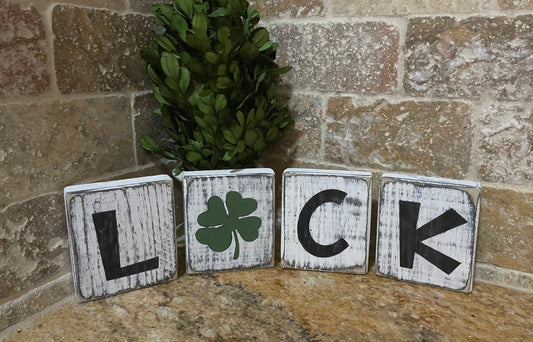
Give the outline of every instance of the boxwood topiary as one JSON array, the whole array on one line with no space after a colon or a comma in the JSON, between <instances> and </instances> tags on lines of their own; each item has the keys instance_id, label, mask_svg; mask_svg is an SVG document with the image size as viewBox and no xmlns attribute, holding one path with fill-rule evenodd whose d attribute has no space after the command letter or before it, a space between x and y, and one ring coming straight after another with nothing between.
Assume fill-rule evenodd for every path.
<instances>
[{"instance_id":1,"label":"boxwood topiary","mask_svg":"<svg viewBox=\"0 0 533 342\"><path fill-rule=\"evenodd\" d=\"M259 13L245 0L174 0L172 4L152 5L152 11L155 16L155 42L141 53L147 73L154 83L153 93L161 107L156 110L169 138L157 144L149 135L140 137L140 144L145 149L177 162L175 171L206 169L220 169L250 167L259 159L266 146L278 138L293 122L286 105L281 105L277 98L275 78L290 70L290 66L280 67L275 63L277 44L271 41L267 29L256 26L260 19Z\"/></svg>"}]
</instances>

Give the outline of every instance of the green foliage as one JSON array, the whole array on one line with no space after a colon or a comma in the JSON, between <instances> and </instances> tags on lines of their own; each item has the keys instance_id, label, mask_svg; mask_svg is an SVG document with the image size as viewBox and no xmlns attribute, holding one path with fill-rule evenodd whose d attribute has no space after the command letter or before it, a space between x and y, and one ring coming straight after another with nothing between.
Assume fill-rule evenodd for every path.
<instances>
[{"instance_id":1,"label":"green foliage","mask_svg":"<svg viewBox=\"0 0 533 342\"><path fill-rule=\"evenodd\" d=\"M158 144L146 135L140 139L141 146L145 149L177 161L177 170L220 169L250 167L258 160L267 145L275 140L293 124L286 105L280 104L276 96L276 78L281 74L289 71L290 67L279 67L275 62L277 44L270 41L269 34L265 28L256 27L260 18L258 12L245 0L175 0L170 4L152 6L152 11L155 15L155 43L141 52L141 57L145 60L147 73L154 83L153 92L161 107L156 111L161 116L161 123L168 134L168 139Z\"/></svg>"},{"instance_id":2,"label":"green foliage","mask_svg":"<svg viewBox=\"0 0 533 342\"><path fill-rule=\"evenodd\" d=\"M235 238L235 249L233 259L237 259L239 255L239 241L237 231L244 241L250 242L258 239L258 231L262 222L259 217L251 216L247 216L254 212L257 208L257 201L251 198L242 198L241 194L237 192L231 191L226 194L226 203L227 211L221 198L217 196L213 196L207 201L208 210L199 215L197 221L200 225L206 227L198 230L195 235L198 241L203 244L207 244L212 251L219 252L228 249L231 244L233 238Z\"/></svg>"}]
</instances>

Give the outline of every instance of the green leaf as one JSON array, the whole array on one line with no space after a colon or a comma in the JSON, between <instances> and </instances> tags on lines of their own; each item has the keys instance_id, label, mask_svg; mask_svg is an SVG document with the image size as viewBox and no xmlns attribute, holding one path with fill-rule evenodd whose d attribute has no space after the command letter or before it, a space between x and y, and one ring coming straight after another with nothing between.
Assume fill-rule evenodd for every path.
<instances>
[{"instance_id":1,"label":"green leaf","mask_svg":"<svg viewBox=\"0 0 533 342\"><path fill-rule=\"evenodd\" d=\"M180 68L181 72L181 76L179 79L179 87L182 92L185 92L187 89L190 83L190 74L187 68Z\"/></svg>"},{"instance_id":2,"label":"green leaf","mask_svg":"<svg viewBox=\"0 0 533 342\"><path fill-rule=\"evenodd\" d=\"M172 78L168 77L166 77L165 80L165 84L170 88L174 90L178 90L179 89L177 81Z\"/></svg>"},{"instance_id":3,"label":"green leaf","mask_svg":"<svg viewBox=\"0 0 533 342\"><path fill-rule=\"evenodd\" d=\"M230 28L226 26L224 26L217 31L217 36L218 40L222 43L224 43L228 40L230 33Z\"/></svg>"},{"instance_id":4,"label":"green leaf","mask_svg":"<svg viewBox=\"0 0 533 342\"><path fill-rule=\"evenodd\" d=\"M243 140L239 140L237 143L235 150L238 153L242 153L246 148L245 142Z\"/></svg>"},{"instance_id":5,"label":"green leaf","mask_svg":"<svg viewBox=\"0 0 533 342\"><path fill-rule=\"evenodd\" d=\"M270 48L271 46L272 48L273 43L270 41L268 41L262 45L259 49L261 52L266 50Z\"/></svg>"},{"instance_id":6,"label":"green leaf","mask_svg":"<svg viewBox=\"0 0 533 342\"><path fill-rule=\"evenodd\" d=\"M281 123L280 123L279 127L280 129L284 128L289 125L292 121L293 120L289 120L285 121Z\"/></svg>"},{"instance_id":7,"label":"green leaf","mask_svg":"<svg viewBox=\"0 0 533 342\"><path fill-rule=\"evenodd\" d=\"M277 127L273 127L268 130L266 135L265 138L266 142L268 142L273 141L279 137L280 133L279 134L279 130Z\"/></svg>"},{"instance_id":8,"label":"green leaf","mask_svg":"<svg viewBox=\"0 0 533 342\"><path fill-rule=\"evenodd\" d=\"M246 126L247 128L251 128L255 123L255 109L251 109L247 117L246 118Z\"/></svg>"},{"instance_id":9,"label":"green leaf","mask_svg":"<svg viewBox=\"0 0 533 342\"><path fill-rule=\"evenodd\" d=\"M205 129L206 128L208 127L207 123L202 118L198 116L196 116L194 117L199 126Z\"/></svg>"},{"instance_id":10,"label":"green leaf","mask_svg":"<svg viewBox=\"0 0 533 342\"><path fill-rule=\"evenodd\" d=\"M254 34L252 38L252 43L257 47L261 47L266 43L269 41L269 35L268 31L264 28L259 28Z\"/></svg>"},{"instance_id":11,"label":"green leaf","mask_svg":"<svg viewBox=\"0 0 533 342\"><path fill-rule=\"evenodd\" d=\"M245 122L245 118L243 113L241 112L243 111L237 111L237 115L236 113L237 119L238 121L241 126L244 126Z\"/></svg>"},{"instance_id":12,"label":"green leaf","mask_svg":"<svg viewBox=\"0 0 533 342\"><path fill-rule=\"evenodd\" d=\"M236 139L240 139L242 137L243 131L243 127L241 126L235 126L233 127L232 128L232 132Z\"/></svg>"},{"instance_id":13,"label":"green leaf","mask_svg":"<svg viewBox=\"0 0 533 342\"><path fill-rule=\"evenodd\" d=\"M240 56L245 59L249 59L252 60L256 58L259 54L259 48L255 46L251 43L249 42L245 42L241 47L240 52Z\"/></svg>"},{"instance_id":14,"label":"green leaf","mask_svg":"<svg viewBox=\"0 0 533 342\"><path fill-rule=\"evenodd\" d=\"M216 113L218 113L222 111L222 110L226 108L227 102L226 98L223 94L219 94L216 96L215 103L215 109Z\"/></svg>"},{"instance_id":15,"label":"green leaf","mask_svg":"<svg viewBox=\"0 0 533 342\"><path fill-rule=\"evenodd\" d=\"M161 95L160 88L156 86L157 87L153 87L153 91L154 95L160 104L163 104L171 106L173 105L168 101Z\"/></svg>"},{"instance_id":16,"label":"green leaf","mask_svg":"<svg viewBox=\"0 0 533 342\"><path fill-rule=\"evenodd\" d=\"M255 152L262 152L266 146L266 145L263 141L258 139L254 144L253 148Z\"/></svg>"},{"instance_id":17,"label":"green leaf","mask_svg":"<svg viewBox=\"0 0 533 342\"><path fill-rule=\"evenodd\" d=\"M197 151L200 151L202 149L203 145L201 142L194 140L192 140L191 143L192 147Z\"/></svg>"},{"instance_id":18,"label":"green leaf","mask_svg":"<svg viewBox=\"0 0 533 342\"><path fill-rule=\"evenodd\" d=\"M179 63L178 58L176 55L164 52L161 56L160 62L163 70L166 75L174 79L174 80L178 80L179 78L179 70L180 66Z\"/></svg>"},{"instance_id":19,"label":"green leaf","mask_svg":"<svg viewBox=\"0 0 533 342\"><path fill-rule=\"evenodd\" d=\"M209 17L218 17L225 16L227 13L226 9L222 7L220 7L216 9L209 14Z\"/></svg>"},{"instance_id":20,"label":"green leaf","mask_svg":"<svg viewBox=\"0 0 533 342\"><path fill-rule=\"evenodd\" d=\"M161 79L159 77L153 68L149 63L146 68L147 73L150 78L156 83L162 83Z\"/></svg>"},{"instance_id":21,"label":"green leaf","mask_svg":"<svg viewBox=\"0 0 533 342\"><path fill-rule=\"evenodd\" d=\"M223 76L225 75L227 70L227 66L223 64L220 64L218 67L217 72L217 76Z\"/></svg>"},{"instance_id":22,"label":"green leaf","mask_svg":"<svg viewBox=\"0 0 533 342\"><path fill-rule=\"evenodd\" d=\"M171 20L171 24L173 28L177 31L179 35L182 40L185 40L186 36L186 32L188 28L188 25L185 19L180 15L176 13L172 16Z\"/></svg>"},{"instance_id":23,"label":"green leaf","mask_svg":"<svg viewBox=\"0 0 533 342\"><path fill-rule=\"evenodd\" d=\"M215 140L213 136L214 135L212 135L208 132L206 131L202 131L202 135L204 136L206 142L210 143L211 144L215 144Z\"/></svg>"},{"instance_id":24,"label":"green leaf","mask_svg":"<svg viewBox=\"0 0 533 342\"><path fill-rule=\"evenodd\" d=\"M198 101L197 105L201 112L205 114L213 114L213 108L209 105L200 100L201 101Z\"/></svg>"},{"instance_id":25,"label":"green leaf","mask_svg":"<svg viewBox=\"0 0 533 342\"><path fill-rule=\"evenodd\" d=\"M192 151L187 153L186 158L189 162L194 163L195 163L202 159L202 155L196 152Z\"/></svg>"},{"instance_id":26,"label":"green leaf","mask_svg":"<svg viewBox=\"0 0 533 342\"><path fill-rule=\"evenodd\" d=\"M223 133L224 138L229 142L236 145L237 139L233 133L229 130L224 130Z\"/></svg>"},{"instance_id":27,"label":"green leaf","mask_svg":"<svg viewBox=\"0 0 533 342\"><path fill-rule=\"evenodd\" d=\"M234 155L235 154L233 154L229 151L225 153L222 159L225 161L231 161L229 160L233 159Z\"/></svg>"},{"instance_id":28,"label":"green leaf","mask_svg":"<svg viewBox=\"0 0 533 342\"><path fill-rule=\"evenodd\" d=\"M218 54L214 52L208 51L210 52L206 52L205 57L206 60L212 64L216 64L218 60Z\"/></svg>"},{"instance_id":29,"label":"green leaf","mask_svg":"<svg viewBox=\"0 0 533 342\"><path fill-rule=\"evenodd\" d=\"M156 37L156 39L159 45L165 50L169 52L177 52L173 43L170 39L163 35L160 35Z\"/></svg>"},{"instance_id":30,"label":"green leaf","mask_svg":"<svg viewBox=\"0 0 533 342\"><path fill-rule=\"evenodd\" d=\"M271 77L277 76L288 72L293 68L290 66L286 66L284 67L283 67L275 69L270 69L268 72Z\"/></svg>"},{"instance_id":31,"label":"green leaf","mask_svg":"<svg viewBox=\"0 0 533 342\"><path fill-rule=\"evenodd\" d=\"M193 12L194 0L174 0L173 2L174 6L178 8L181 12L190 18L193 16Z\"/></svg>"},{"instance_id":32,"label":"green leaf","mask_svg":"<svg viewBox=\"0 0 533 342\"><path fill-rule=\"evenodd\" d=\"M255 132L253 130L249 130L245 132L244 139L246 145L250 147L253 147L256 140L257 140L257 136Z\"/></svg>"},{"instance_id":33,"label":"green leaf","mask_svg":"<svg viewBox=\"0 0 533 342\"><path fill-rule=\"evenodd\" d=\"M234 84L234 82L228 77L218 77L217 79L216 86L220 89L226 89L233 86Z\"/></svg>"},{"instance_id":34,"label":"green leaf","mask_svg":"<svg viewBox=\"0 0 533 342\"><path fill-rule=\"evenodd\" d=\"M149 136L147 135L143 135L139 140L139 142L142 148L148 151L156 152L160 152L160 149L153 139Z\"/></svg>"},{"instance_id":35,"label":"green leaf","mask_svg":"<svg viewBox=\"0 0 533 342\"><path fill-rule=\"evenodd\" d=\"M192 22L193 27L195 31L195 32L199 33L200 32L206 32L207 30L208 24L208 20L207 16L203 13L199 13L199 14L194 15Z\"/></svg>"}]
</instances>

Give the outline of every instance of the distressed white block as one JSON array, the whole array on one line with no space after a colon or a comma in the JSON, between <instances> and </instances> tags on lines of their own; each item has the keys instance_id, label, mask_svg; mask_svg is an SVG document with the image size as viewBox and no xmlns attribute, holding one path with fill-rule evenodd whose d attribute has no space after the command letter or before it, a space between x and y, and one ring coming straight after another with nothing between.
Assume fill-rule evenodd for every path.
<instances>
[{"instance_id":1,"label":"distressed white block","mask_svg":"<svg viewBox=\"0 0 533 342\"><path fill-rule=\"evenodd\" d=\"M419 177L385 173L380 180L380 191L378 211L376 254L376 272L380 275L417 283L437 286L463 292L471 292L472 286L481 188L480 183L437 178Z\"/></svg>"},{"instance_id":2,"label":"distressed white block","mask_svg":"<svg viewBox=\"0 0 533 342\"><path fill-rule=\"evenodd\" d=\"M372 175L368 172L303 169L286 169L283 174L282 213L282 230L281 251L282 267L304 269L342 272L363 274L367 273L370 230Z\"/></svg>"},{"instance_id":3,"label":"distressed white block","mask_svg":"<svg viewBox=\"0 0 533 342\"><path fill-rule=\"evenodd\" d=\"M175 277L177 268L174 208L172 179L165 175L154 176L65 187L64 192L74 287L77 295L86 300L99 298L142 287L150 286Z\"/></svg>"},{"instance_id":4,"label":"distressed white block","mask_svg":"<svg viewBox=\"0 0 533 342\"><path fill-rule=\"evenodd\" d=\"M273 254L274 244L274 172L270 169L261 169L200 171L184 172L183 191L185 208L184 212L186 240L186 256L187 274L236 269L242 269L260 267L272 267L274 262Z\"/></svg>"}]
</instances>

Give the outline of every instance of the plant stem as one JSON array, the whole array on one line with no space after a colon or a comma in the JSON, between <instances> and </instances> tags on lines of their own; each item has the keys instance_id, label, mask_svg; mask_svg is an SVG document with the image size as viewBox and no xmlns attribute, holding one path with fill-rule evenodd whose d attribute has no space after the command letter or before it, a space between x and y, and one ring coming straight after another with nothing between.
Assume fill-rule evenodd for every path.
<instances>
[{"instance_id":1,"label":"plant stem","mask_svg":"<svg viewBox=\"0 0 533 342\"><path fill-rule=\"evenodd\" d=\"M236 232L234 229L233 233L235 240L235 251L233 257L234 261L235 260L239 257L239 240Z\"/></svg>"}]
</instances>

